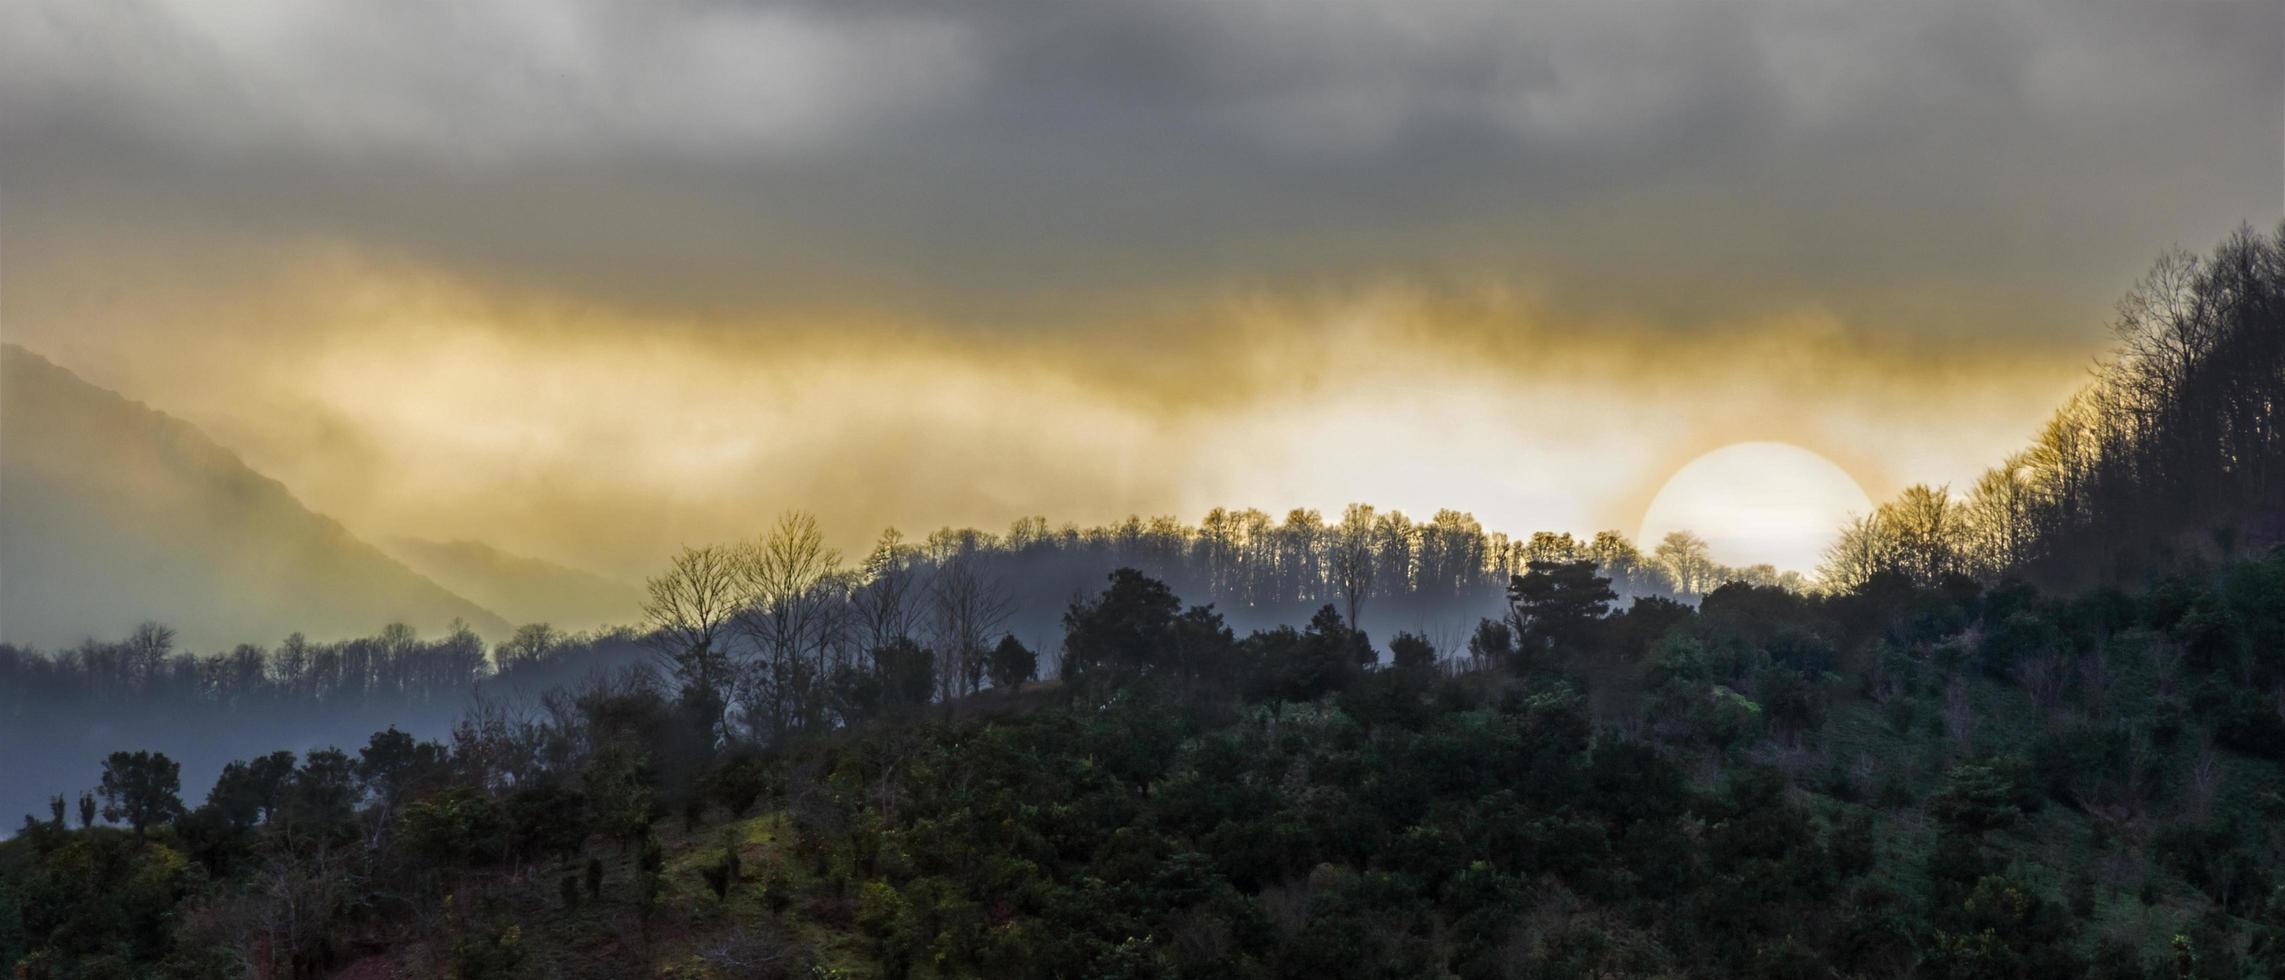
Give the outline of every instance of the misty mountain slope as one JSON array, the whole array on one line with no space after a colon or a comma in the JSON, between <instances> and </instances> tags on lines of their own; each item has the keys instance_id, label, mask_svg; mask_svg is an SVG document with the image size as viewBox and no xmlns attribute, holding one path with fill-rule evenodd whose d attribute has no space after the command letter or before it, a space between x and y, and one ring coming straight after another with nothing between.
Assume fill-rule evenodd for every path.
<instances>
[{"instance_id":1,"label":"misty mountain slope","mask_svg":"<svg viewBox=\"0 0 2285 980\"><path fill-rule=\"evenodd\" d=\"M382 542L389 553L429 579L518 623L546 622L564 631L633 624L641 617L641 594L633 585L544 560L505 552L478 541L443 542L396 536Z\"/></svg>"},{"instance_id":2,"label":"misty mountain slope","mask_svg":"<svg viewBox=\"0 0 2285 980\"><path fill-rule=\"evenodd\" d=\"M317 639L366 633L395 620L432 634L458 618L491 637L503 637L509 628L502 618L430 581L296 500L282 485L252 469L187 423L96 386L22 348L0 346L0 641L63 646L88 636L117 637L144 619L175 627L183 646L218 649L240 642L272 643L297 630Z\"/></svg>"}]
</instances>

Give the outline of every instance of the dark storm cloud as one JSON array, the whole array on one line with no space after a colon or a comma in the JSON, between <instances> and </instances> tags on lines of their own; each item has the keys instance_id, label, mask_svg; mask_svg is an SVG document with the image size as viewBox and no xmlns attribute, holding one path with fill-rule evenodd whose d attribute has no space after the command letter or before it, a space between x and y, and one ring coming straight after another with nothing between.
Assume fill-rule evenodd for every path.
<instances>
[{"instance_id":1,"label":"dark storm cloud","mask_svg":"<svg viewBox=\"0 0 2285 980\"><path fill-rule=\"evenodd\" d=\"M2281 14L2265 1L1880 3L1833 0L1605 0L1553 3L1325 0L983 0L971 3L350 3L31 1L0 14L0 149L10 248L37 250L50 232L94 224L334 236L575 289L686 303L868 302L1064 312L1079 295L1331 279L1354 272L1525 277L1589 306L1619 294L1655 317L1808 295L1845 306L1857 294L2107 291L2159 246L2274 217L2280 198Z\"/></svg>"}]
</instances>

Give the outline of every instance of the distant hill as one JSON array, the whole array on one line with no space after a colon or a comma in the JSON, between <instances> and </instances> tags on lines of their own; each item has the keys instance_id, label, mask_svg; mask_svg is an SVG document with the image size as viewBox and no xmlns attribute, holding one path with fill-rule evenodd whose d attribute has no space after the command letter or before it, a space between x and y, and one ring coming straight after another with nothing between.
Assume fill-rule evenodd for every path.
<instances>
[{"instance_id":1,"label":"distant hill","mask_svg":"<svg viewBox=\"0 0 2285 980\"><path fill-rule=\"evenodd\" d=\"M564 631L633 624L640 616L641 595L634 585L536 558L512 554L476 541L440 542L399 536L382 542L387 551L415 570L460 595L470 598L516 623L546 622Z\"/></svg>"},{"instance_id":2,"label":"distant hill","mask_svg":"<svg viewBox=\"0 0 2285 980\"><path fill-rule=\"evenodd\" d=\"M51 647L123 635L138 622L155 619L176 629L182 645L213 650L241 642L273 643L296 630L318 639L370 633L399 620L432 635L458 618L489 638L504 638L510 627L501 617L422 576L295 499L283 485L253 470L190 424L94 385L16 345L0 345L0 641Z\"/></svg>"}]
</instances>

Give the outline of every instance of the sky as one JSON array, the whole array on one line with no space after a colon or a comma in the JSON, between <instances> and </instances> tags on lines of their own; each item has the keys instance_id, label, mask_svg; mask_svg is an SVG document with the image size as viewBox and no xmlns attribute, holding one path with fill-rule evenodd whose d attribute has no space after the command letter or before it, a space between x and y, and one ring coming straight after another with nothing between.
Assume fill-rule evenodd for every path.
<instances>
[{"instance_id":1,"label":"sky","mask_svg":"<svg viewBox=\"0 0 2285 980\"><path fill-rule=\"evenodd\" d=\"M882 527L1000 526L1029 513L1084 523L1221 506L1459 508L1502 530L1636 528L1666 477L1700 454L1735 441L1791 442L1834 461L1877 500L1914 481L1961 484L2027 439L2103 349L2111 305L2165 247L2206 247L2243 221L2268 226L2285 206L2285 10L2266 0L1883 2L1848 0L1033 0L788 2L23 0L0 6L0 336L200 426L317 509L370 536L465 538L635 579L678 546L755 534L784 508L808 509L852 552Z\"/></svg>"}]
</instances>

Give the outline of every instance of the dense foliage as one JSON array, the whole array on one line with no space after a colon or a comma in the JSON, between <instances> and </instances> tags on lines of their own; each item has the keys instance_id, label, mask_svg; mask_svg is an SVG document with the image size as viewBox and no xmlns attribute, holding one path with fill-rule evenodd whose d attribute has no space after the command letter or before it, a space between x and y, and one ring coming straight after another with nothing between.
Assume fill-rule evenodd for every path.
<instances>
[{"instance_id":1,"label":"dense foliage","mask_svg":"<svg viewBox=\"0 0 2285 980\"><path fill-rule=\"evenodd\" d=\"M182 648L166 627L148 623L124 639L43 652L0 643L0 775L0 813L38 807L54 787L85 785L108 754L123 745L163 751L182 767L183 779L203 789L230 760L282 748L300 749L361 740L374 730L393 725L432 736L448 732L475 700L502 706L529 704L546 690L577 682L590 673L643 662L650 656L632 631L567 635L543 626L527 626L490 649L467 628L426 639L400 625L370 636L321 643L294 634L271 648L247 643L218 654L200 655Z\"/></svg>"},{"instance_id":2,"label":"dense foliage","mask_svg":"<svg viewBox=\"0 0 2285 980\"><path fill-rule=\"evenodd\" d=\"M644 623L569 636L544 624L527 624L490 646L463 624L430 639L399 623L368 636L325 642L292 634L274 646L246 643L215 653L185 650L165 625L148 622L123 639L47 651L0 644L0 771L30 778L0 786L0 813L40 804L40 787L83 780L118 743L163 748L201 783L237 754L354 740L386 724L440 736L475 698L508 710L525 707L547 689L660 656L680 681L695 682L722 732L765 741L799 730L835 727L891 707L959 697L1057 672L1062 608L1117 568L1135 567L1182 593L1214 602L1240 629L1300 621L1330 602L1352 623L1369 607L1376 619L1427 631L1497 613L1506 582L1529 561L1589 560L1626 595L1685 596L1726 581L1803 585L1765 566L1730 570L1708 560L1704 540L1678 533L1646 555L1614 531L1585 539L1544 531L1519 540L1483 529L1469 514L1446 510L1426 522L1356 504L1335 524L1304 508L1275 523L1261 511L1214 509L1197 527L1164 517L1085 529L1026 518L1002 534L947 528L910 543L893 530L854 568L825 546L812 518L792 513L755 541L686 550L650 587Z\"/></svg>"},{"instance_id":3,"label":"dense foliage","mask_svg":"<svg viewBox=\"0 0 2285 980\"><path fill-rule=\"evenodd\" d=\"M384 730L355 752L276 753L229 767L200 807L184 808L164 757L120 752L76 818L62 796L0 847L0 953L26 977L319 975L370 960L431 975L1260 976L2261 976L2285 963L2285 643L2285 553L2128 593L2041 594L2024 585L1924 587L1887 575L1830 598L1734 584L1694 609L1650 599L1610 614L1608 584L1579 564L1542 563L1511 580L1512 615L1482 624L1465 655L1442 656L1417 636L1394 638L1388 663L1329 606L1305 626L1237 634L1157 581L1127 570L1066 612L1065 679L940 703L902 702L849 725L760 745L721 737L702 705L645 671L562 691L533 718L472 717L444 744Z\"/></svg>"}]
</instances>

